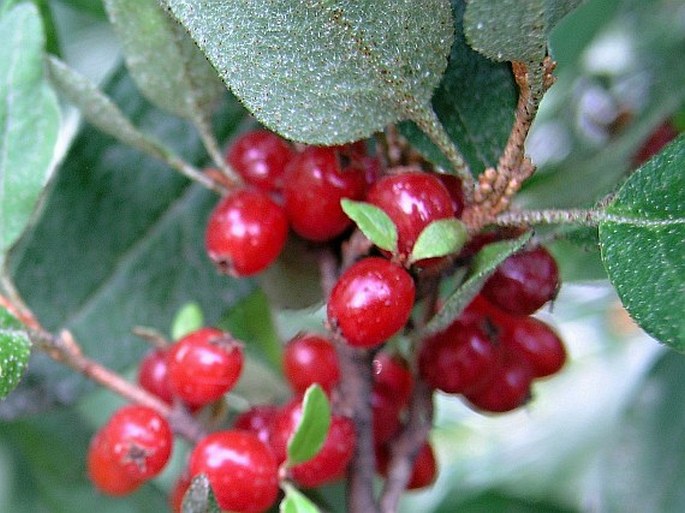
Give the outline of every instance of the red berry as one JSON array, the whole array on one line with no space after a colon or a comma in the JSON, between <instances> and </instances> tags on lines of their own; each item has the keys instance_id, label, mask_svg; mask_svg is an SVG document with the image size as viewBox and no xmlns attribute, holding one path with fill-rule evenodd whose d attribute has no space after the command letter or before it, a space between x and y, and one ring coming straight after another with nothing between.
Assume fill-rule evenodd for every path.
<instances>
[{"instance_id":1,"label":"red berry","mask_svg":"<svg viewBox=\"0 0 685 513\"><path fill-rule=\"evenodd\" d=\"M399 254L408 257L419 235L427 225L436 220L455 217L450 194L437 176L422 172L407 172L399 174L386 176L377 181L371 188L367 194L366 201L376 206L384 211L396 225L398 233L398 248Z\"/></svg>"},{"instance_id":2,"label":"red berry","mask_svg":"<svg viewBox=\"0 0 685 513\"><path fill-rule=\"evenodd\" d=\"M454 216L460 218L465 206L463 191L463 185L461 179L454 175L441 173L434 175L440 180L447 190L452 201L452 205Z\"/></svg>"},{"instance_id":3,"label":"red berry","mask_svg":"<svg viewBox=\"0 0 685 513\"><path fill-rule=\"evenodd\" d=\"M264 405L258 405L253 407L239 415L235 420L233 426L234 429L242 430L251 432L257 436L261 441L267 444L269 443L271 425L278 412L278 408L274 405L266 404Z\"/></svg>"},{"instance_id":4,"label":"red berry","mask_svg":"<svg viewBox=\"0 0 685 513\"><path fill-rule=\"evenodd\" d=\"M497 358L497 352L486 333L474 325L466 325L457 321L446 330L436 334L424 341L419 354L419 370L425 381L432 387L447 393L464 393L478 387L490 378L494 364Z\"/></svg>"},{"instance_id":5,"label":"red berry","mask_svg":"<svg viewBox=\"0 0 685 513\"><path fill-rule=\"evenodd\" d=\"M335 348L329 340L322 336L314 334L302 334L297 336L286 345L283 357L283 367L285 376L296 394L303 394L310 385L317 383L329 394L337 384L340 377L340 372Z\"/></svg>"},{"instance_id":6,"label":"red berry","mask_svg":"<svg viewBox=\"0 0 685 513\"><path fill-rule=\"evenodd\" d=\"M558 372L563 366L566 360L566 352L563 343L556 332L547 324L533 317L523 317L519 318L513 318L513 322L504 325L504 329L500 336L501 343L518 356L530 364L534 377L539 378L550 376Z\"/></svg>"},{"instance_id":7,"label":"red berry","mask_svg":"<svg viewBox=\"0 0 685 513\"><path fill-rule=\"evenodd\" d=\"M286 141L274 133L261 129L257 129L242 134L232 142L226 153L226 160L235 171L248 183L266 191L276 191L281 189L283 185L283 177L287 163L295 156L295 152Z\"/></svg>"},{"instance_id":8,"label":"red berry","mask_svg":"<svg viewBox=\"0 0 685 513\"><path fill-rule=\"evenodd\" d=\"M343 273L335 285L330 297L327 310L328 319L332 327L339 329L349 344L358 347L372 347L381 344L401 329L408 320L414 303L415 289L413 279L404 269L383 258L369 257L354 264Z\"/></svg>"},{"instance_id":9,"label":"red berry","mask_svg":"<svg viewBox=\"0 0 685 513\"><path fill-rule=\"evenodd\" d=\"M548 301L555 297L559 286L559 272L554 258L544 247L537 247L532 249L522 251L507 258L487 281L482 290L482 294L494 305L509 313L516 315L529 315L536 311Z\"/></svg>"},{"instance_id":10,"label":"red berry","mask_svg":"<svg viewBox=\"0 0 685 513\"><path fill-rule=\"evenodd\" d=\"M138 372L138 381L142 388L163 400L165 402L171 404L173 400L173 395L169 384L166 351L157 349L150 352L145 356L141 362Z\"/></svg>"},{"instance_id":11,"label":"red berry","mask_svg":"<svg viewBox=\"0 0 685 513\"><path fill-rule=\"evenodd\" d=\"M408 404L413 389L414 381L411 373L405 360L399 356L390 354L386 352L379 352L375 357L373 361L373 371L374 391L390 398L397 404L398 408L403 408Z\"/></svg>"},{"instance_id":12,"label":"red berry","mask_svg":"<svg viewBox=\"0 0 685 513\"><path fill-rule=\"evenodd\" d=\"M303 238L314 241L327 241L337 236L350 226L352 222L343 211L340 203L343 198L362 199L366 188L365 169L353 151L347 151L347 147L308 147L291 161L287 167L284 189L285 210L293 230Z\"/></svg>"},{"instance_id":13,"label":"red berry","mask_svg":"<svg viewBox=\"0 0 685 513\"><path fill-rule=\"evenodd\" d=\"M270 449L253 434L245 431L231 430L212 433L199 442L192 452L189 466L192 477L203 473L207 476L220 508L240 513L259 513L265 511L275 502L278 495L278 469L276 461Z\"/></svg>"},{"instance_id":14,"label":"red berry","mask_svg":"<svg viewBox=\"0 0 685 513\"><path fill-rule=\"evenodd\" d=\"M657 127L642 144L633 157L633 165L636 167L644 163L657 153L669 142L678 136L679 132L670 121L666 121Z\"/></svg>"},{"instance_id":15,"label":"red berry","mask_svg":"<svg viewBox=\"0 0 685 513\"><path fill-rule=\"evenodd\" d=\"M387 394L374 389L371 396L373 435L374 444L377 446L387 442L393 438L398 432L402 426L401 419L402 408L392 395Z\"/></svg>"},{"instance_id":16,"label":"red berry","mask_svg":"<svg viewBox=\"0 0 685 513\"><path fill-rule=\"evenodd\" d=\"M429 442L426 441L419 450L414 461L412 469L412 473L406 488L408 490L414 490L424 488L433 484L437 475L437 465L433 449ZM376 449L376 467L379 474L385 478L388 474L388 466L390 462L390 453L387 446L383 446Z\"/></svg>"},{"instance_id":17,"label":"red berry","mask_svg":"<svg viewBox=\"0 0 685 513\"><path fill-rule=\"evenodd\" d=\"M234 386L240 376L243 363L243 353L241 345L228 334L214 328L202 328L183 337L170 347L167 354L169 381L171 388L175 395L191 406L202 406L220 398Z\"/></svg>"},{"instance_id":18,"label":"red berry","mask_svg":"<svg viewBox=\"0 0 685 513\"><path fill-rule=\"evenodd\" d=\"M178 477L174 485L169 496L169 505L173 513L181 513L182 509L182 503L186 492L190 486L192 481L189 472L186 471Z\"/></svg>"},{"instance_id":19,"label":"red berry","mask_svg":"<svg viewBox=\"0 0 685 513\"><path fill-rule=\"evenodd\" d=\"M126 495L136 490L141 485L143 481L135 478L130 475L126 469L117 463L110 443L107 436L100 431L93 438L90 443L87 455L87 470L89 479L98 490L108 495L115 496L121 496Z\"/></svg>"},{"instance_id":20,"label":"red berry","mask_svg":"<svg viewBox=\"0 0 685 513\"><path fill-rule=\"evenodd\" d=\"M509 354L505 350L505 356L501 358L490 379L478 389L465 395L470 404L481 411L499 413L511 411L525 404L530 399L530 388L533 376L530 366L521 359Z\"/></svg>"},{"instance_id":21,"label":"red berry","mask_svg":"<svg viewBox=\"0 0 685 513\"><path fill-rule=\"evenodd\" d=\"M283 208L277 204L264 192L252 189L241 189L222 199L212 212L208 221L205 239L206 250L210 258L222 272L236 276L249 276L260 272L272 263L279 255L286 241L288 232L288 222Z\"/></svg>"},{"instance_id":22,"label":"red berry","mask_svg":"<svg viewBox=\"0 0 685 513\"><path fill-rule=\"evenodd\" d=\"M354 425L350 419L336 415L332 415L330 429L321 449L312 459L295 465L289 468L290 477L302 487L316 487L342 477L352 456L356 442L356 435ZM282 462L286 460L288 442L298 426L302 415L302 402L298 399L286 404L275 418L272 426L270 443L278 461Z\"/></svg>"}]
</instances>

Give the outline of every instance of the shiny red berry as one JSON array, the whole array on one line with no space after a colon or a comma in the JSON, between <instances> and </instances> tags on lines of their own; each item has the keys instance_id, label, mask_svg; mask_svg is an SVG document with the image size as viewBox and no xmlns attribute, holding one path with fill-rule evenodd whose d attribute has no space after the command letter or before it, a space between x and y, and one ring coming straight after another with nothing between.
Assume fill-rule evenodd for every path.
<instances>
[{"instance_id":1,"label":"shiny red berry","mask_svg":"<svg viewBox=\"0 0 685 513\"><path fill-rule=\"evenodd\" d=\"M523 360L505 351L504 357L500 359L489 380L478 389L464 395L470 404L477 409L486 412L501 413L514 410L524 405L530 399L530 388L533 376L530 366Z\"/></svg>"},{"instance_id":2,"label":"shiny red berry","mask_svg":"<svg viewBox=\"0 0 685 513\"><path fill-rule=\"evenodd\" d=\"M169 384L166 351L157 349L148 353L143 359L140 364L138 372L138 383L147 391L169 404L173 402L173 394Z\"/></svg>"},{"instance_id":3,"label":"shiny red berry","mask_svg":"<svg viewBox=\"0 0 685 513\"><path fill-rule=\"evenodd\" d=\"M211 213L206 229L205 244L209 257L222 272L236 276L249 276L260 272L270 265L279 255L286 241L288 233L288 222L283 208L277 204L264 192L254 189L240 189L223 198Z\"/></svg>"},{"instance_id":4,"label":"shiny red berry","mask_svg":"<svg viewBox=\"0 0 685 513\"><path fill-rule=\"evenodd\" d=\"M272 451L252 433L236 430L230 430L212 433L199 442L192 452L189 465L191 476L206 474L220 508L238 513L260 513L266 510L276 501L278 494L278 467Z\"/></svg>"},{"instance_id":5,"label":"shiny red berry","mask_svg":"<svg viewBox=\"0 0 685 513\"><path fill-rule=\"evenodd\" d=\"M285 377L296 394L303 394L310 385L317 383L329 394L339 381L340 373L335 347L327 338L316 334L300 334L291 340L285 347L283 358L283 369Z\"/></svg>"},{"instance_id":6,"label":"shiny red berry","mask_svg":"<svg viewBox=\"0 0 685 513\"><path fill-rule=\"evenodd\" d=\"M531 367L534 377L539 378L550 376L560 371L566 360L566 353L564 345L558 334L547 324L533 317L520 317L505 325L500 337L500 342L512 352L526 361Z\"/></svg>"},{"instance_id":7,"label":"shiny red berry","mask_svg":"<svg viewBox=\"0 0 685 513\"><path fill-rule=\"evenodd\" d=\"M379 345L398 332L408 321L413 306L415 295L415 287L412 277L402 268L385 259L377 257L369 257L355 263L342 274L334 287L329 300L327 310L328 319L331 326L338 329L350 345L358 347L373 347Z\"/></svg>"},{"instance_id":8,"label":"shiny red berry","mask_svg":"<svg viewBox=\"0 0 685 513\"><path fill-rule=\"evenodd\" d=\"M337 236L350 226L352 222L343 211L340 203L343 198L361 200L366 189L365 170L361 160L356 157L356 151L347 151L347 147L309 147L291 160L286 170L284 190L285 209L293 230L303 238L314 241L327 241Z\"/></svg>"},{"instance_id":9,"label":"shiny red berry","mask_svg":"<svg viewBox=\"0 0 685 513\"><path fill-rule=\"evenodd\" d=\"M289 476L302 487L316 487L342 477L352 457L356 442L356 434L354 426L350 419L334 414L331 418L331 425L325 441L319 452L310 460L289 467ZM270 444L278 461L283 462L286 458L288 441L298 427L302 414L302 404L299 399L290 402L282 408L274 420L272 426Z\"/></svg>"},{"instance_id":10,"label":"shiny red berry","mask_svg":"<svg viewBox=\"0 0 685 513\"><path fill-rule=\"evenodd\" d=\"M279 191L283 185L283 177L287 163L296 155L289 143L274 133L261 129L257 129L242 134L232 142L226 153L226 160L235 171L248 183L266 191Z\"/></svg>"},{"instance_id":11,"label":"shiny red berry","mask_svg":"<svg viewBox=\"0 0 685 513\"><path fill-rule=\"evenodd\" d=\"M404 408L409 402L414 384L413 375L409 369L408 364L403 358L397 355L391 355L386 352L380 352L373 358L373 387L375 392L382 394L390 398L397 404L398 408Z\"/></svg>"},{"instance_id":12,"label":"shiny red berry","mask_svg":"<svg viewBox=\"0 0 685 513\"><path fill-rule=\"evenodd\" d=\"M426 441L419 450L414 461L410 478L406 488L408 490L415 490L427 487L434 483L437 475L437 464L434 452L430 443ZM376 467L379 474L385 478L388 474L388 466L390 462L390 452L388 446L383 446L376 449Z\"/></svg>"},{"instance_id":13,"label":"shiny red berry","mask_svg":"<svg viewBox=\"0 0 685 513\"><path fill-rule=\"evenodd\" d=\"M131 493L141 486L143 481L135 478L128 473L127 469L117 463L109 438L100 431L91 439L87 455L87 470L88 476L92 484L101 492L107 495L114 496L122 496Z\"/></svg>"},{"instance_id":14,"label":"shiny red berry","mask_svg":"<svg viewBox=\"0 0 685 513\"><path fill-rule=\"evenodd\" d=\"M405 257L409 256L416 240L425 227L433 221L446 218L454 217L454 211L451 196L441 181L434 175L418 171L385 176L376 182L369 190L366 197L366 201L376 206L385 212L396 225L398 233L398 248L399 254Z\"/></svg>"},{"instance_id":15,"label":"shiny red berry","mask_svg":"<svg viewBox=\"0 0 685 513\"><path fill-rule=\"evenodd\" d=\"M491 377L492 370L497 358L497 351L495 347L490 341L486 333L474 325L466 325L456 321L446 330L434 335L423 342L419 356L419 370L424 379L431 387L447 393L464 393L478 387Z\"/></svg>"},{"instance_id":16,"label":"shiny red berry","mask_svg":"<svg viewBox=\"0 0 685 513\"><path fill-rule=\"evenodd\" d=\"M268 404L254 406L241 414L234 420L233 429L248 431L253 433L263 442L267 444L269 443L271 425L279 410L277 406Z\"/></svg>"},{"instance_id":17,"label":"shiny red berry","mask_svg":"<svg viewBox=\"0 0 685 513\"><path fill-rule=\"evenodd\" d=\"M175 395L190 406L202 406L217 400L232 388L240 377L243 364L243 353L241 345L228 334L214 328L202 328L183 337L170 347L167 354L167 361L170 387Z\"/></svg>"}]
</instances>

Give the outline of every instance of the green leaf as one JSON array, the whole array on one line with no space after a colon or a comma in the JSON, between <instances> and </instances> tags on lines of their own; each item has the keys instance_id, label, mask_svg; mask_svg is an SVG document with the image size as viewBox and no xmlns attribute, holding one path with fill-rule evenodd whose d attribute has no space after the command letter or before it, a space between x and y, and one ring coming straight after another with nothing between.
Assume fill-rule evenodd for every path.
<instances>
[{"instance_id":1,"label":"green leaf","mask_svg":"<svg viewBox=\"0 0 685 513\"><path fill-rule=\"evenodd\" d=\"M440 257L455 253L461 249L466 241L468 236L466 227L462 222L457 219L442 219L431 222L422 230L417 239L411 252L410 261L415 262L427 258Z\"/></svg>"},{"instance_id":2,"label":"green leaf","mask_svg":"<svg viewBox=\"0 0 685 513\"><path fill-rule=\"evenodd\" d=\"M287 461L290 466L307 461L314 457L319 452L325 441L330 427L331 419L330 405L326 395L319 385L315 384L309 387L305 393L302 404L302 414L297 428L289 440L287 450Z\"/></svg>"},{"instance_id":3,"label":"green leaf","mask_svg":"<svg viewBox=\"0 0 685 513\"><path fill-rule=\"evenodd\" d=\"M464 493L461 489L458 497L452 497L453 493L448 495L432 513L451 513L455 511L462 513L490 513L495 512L518 513L572 513L572 510L548 503L549 502L514 495L496 490L489 490L474 497L463 498Z\"/></svg>"},{"instance_id":4,"label":"green leaf","mask_svg":"<svg viewBox=\"0 0 685 513\"><path fill-rule=\"evenodd\" d=\"M602 262L599 247L598 227L565 227L556 227L553 231L553 241L545 245L555 258L560 271L560 278L562 283L602 280L607 280L607 274ZM545 230L538 229L537 233L540 238L545 239Z\"/></svg>"},{"instance_id":5,"label":"green leaf","mask_svg":"<svg viewBox=\"0 0 685 513\"><path fill-rule=\"evenodd\" d=\"M388 215L382 210L374 205L365 202L342 199L341 204L343 211L351 218L366 237L379 248L395 253L397 249L398 236L397 228Z\"/></svg>"},{"instance_id":6,"label":"green leaf","mask_svg":"<svg viewBox=\"0 0 685 513\"><path fill-rule=\"evenodd\" d=\"M477 253L473 260L470 270L465 280L450 296L446 301L443 307L419 333L417 338L424 338L439 332L448 327L479 292L485 282L504 260L524 247L533 234L529 232L516 239L498 242L487 245Z\"/></svg>"},{"instance_id":7,"label":"green leaf","mask_svg":"<svg viewBox=\"0 0 685 513\"><path fill-rule=\"evenodd\" d=\"M185 494L182 502L181 513L221 513L208 479L203 473L194 478Z\"/></svg>"},{"instance_id":8,"label":"green leaf","mask_svg":"<svg viewBox=\"0 0 685 513\"><path fill-rule=\"evenodd\" d=\"M279 508L279 513L320 513L319 508L306 496L290 484L286 483L284 486L285 496L281 502Z\"/></svg>"},{"instance_id":9,"label":"green leaf","mask_svg":"<svg viewBox=\"0 0 685 513\"><path fill-rule=\"evenodd\" d=\"M27 334L23 331L0 328L0 399L4 399L19 383L27 367L30 354L31 345Z\"/></svg>"},{"instance_id":10,"label":"green leaf","mask_svg":"<svg viewBox=\"0 0 685 513\"><path fill-rule=\"evenodd\" d=\"M224 88L217 74L183 28L164 11L156 0L105 0L104 4L111 22L122 44L127 66L135 82L146 97L154 104L163 109L190 120L198 118L210 119L212 110Z\"/></svg>"},{"instance_id":11,"label":"green leaf","mask_svg":"<svg viewBox=\"0 0 685 513\"><path fill-rule=\"evenodd\" d=\"M54 333L64 328L72 330L85 353L117 371L137 363L147 347L130 331L133 326L146 326L166 333L178 309L189 301L196 301L202 308L208 325L214 325L234 303L252 290L255 285L249 280L235 280L218 274L205 254L203 226L218 198L212 193L190 182L155 159L146 157L86 125L74 142L46 198L42 216L30 233L10 255L8 263L19 291L45 327ZM201 167L206 161L205 149L188 123L160 112L143 99L123 69L113 77L106 90L136 124L152 134L161 136L190 162ZM18 414L26 407L47 407L54 401L61 403L74 401L85 389L85 379L41 357L33 362L24 382L4 403L16 398L12 406ZM244 118L245 112L236 101L228 100L219 110L217 133L223 139L228 138Z\"/></svg>"},{"instance_id":12,"label":"green leaf","mask_svg":"<svg viewBox=\"0 0 685 513\"><path fill-rule=\"evenodd\" d=\"M426 106L444 71L453 37L453 21L448 0L420 0L399 3L392 0L360 0L352 3L340 0L163 0L174 15L183 23L225 82L262 124L288 138L312 144L340 144L368 137L388 124L409 117L409 114Z\"/></svg>"},{"instance_id":13,"label":"green leaf","mask_svg":"<svg viewBox=\"0 0 685 513\"><path fill-rule=\"evenodd\" d=\"M60 118L56 97L43 78L43 54L45 41L39 12L33 4L23 3L5 13L0 19L0 33L4 42L0 45L0 129L0 265L4 258L4 253L17 241L29 222L50 169L59 128Z\"/></svg>"},{"instance_id":14,"label":"green leaf","mask_svg":"<svg viewBox=\"0 0 685 513\"><path fill-rule=\"evenodd\" d=\"M465 33L470 45L479 52L491 59L499 62L508 61L541 62L547 52L547 37L550 31L562 17L580 4L582 0L470 0L467 6L464 19Z\"/></svg>"},{"instance_id":15,"label":"green leaf","mask_svg":"<svg viewBox=\"0 0 685 513\"><path fill-rule=\"evenodd\" d=\"M627 310L643 329L663 343L679 351L685 351L685 319L682 308L685 288L685 201L685 135L681 134L676 140L632 175L622 187L606 209L607 220L600 222L599 229L602 258L609 276Z\"/></svg>"},{"instance_id":16,"label":"green leaf","mask_svg":"<svg viewBox=\"0 0 685 513\"><path fill-rule=\"evenodd\" d=\"M466 42L463 30L463 20L465 4L463 0L452 0L456 30L455 38L446 72L432 99L432 106L442 124L463 155L475 175L479 174L486 168L495 166L504 148L513 124L518 94L509 64L493 62L472 49ZM400 126L401 131L423 155L435 164L450 170L450 164L439 149L411 122L403 122Z\"/></svg>"},{"instance_id":17,"label":"green leaf","mask_svg":"<svg viewBox=\"0 0 685 513\"><path fill-rule=\"evenodd\" d=\"M177 340L191 332L200 329L204 324L204 317L201 306L195 302L188 302L181 307L174 318L172 323L171 336L173 340Z\"/></svg>"},{"instance_id":18,"label":"green leaf","mask_svg":"<svg viewBox=\"0 0 685 513\"><path fill-rule=\"evenodd\" d=\"M19 330L23 328L23 324L7 310L3 307L0 306L0 329L4 329Z\"/></svg>"}]
</instances>

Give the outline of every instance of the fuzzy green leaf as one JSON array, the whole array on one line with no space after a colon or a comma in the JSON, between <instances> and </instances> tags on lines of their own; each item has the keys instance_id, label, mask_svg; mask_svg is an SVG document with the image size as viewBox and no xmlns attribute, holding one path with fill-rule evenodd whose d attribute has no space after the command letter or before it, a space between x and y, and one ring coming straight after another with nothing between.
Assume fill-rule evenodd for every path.
<instances>
[{"instance_id":1,"label":"fuzzy green leaf","mask_svg":"<svg viewBox=\"0 0 685 513\"><path fill-rule=\"evenodd\" d=\"M412 249L410 257L411 263L424 259L444 256L455 253L462 248L468 237L465 225L457 219L440 219L432 222L425 227L419 235Z\"/></svg>"},{"instance_id":2,"label":"fuzzy green leaf","mask_svg":"<svg viewBox=\"0 0 685 513\"><path fill-rule=\"evenodd\" d=\"M4 399L19 383L28 365L31 345L27 335L24 331L0 328L0 399Z\"/></svg>"},{"instance_id":3,"label":"fuzzy green leaf","mask_svg":"<svg viewBox=\"0 0 685 513\"><path fill-rule=\"evenodd\" d=\"M451 324L478 293L485 282L505 259L517 252L530 240L532 233L528 232L516 239L498 242L487 245L475 256L468 274L464 281L446 301L443 307L421 331L419 338L424 338L443 330Z\"/></svg>"},{"instance_id":4,"label":"fuzzy green leaf","mask_svg":"<svg viewBox=\"0 0 685 513\"><path fill-rule=\"evenodd\" d=\"M329 401L325 393L318 384L314 384L309 387L305 393L302 404L302 414L297 428L288 442L287 452L289 465L293 465L307 461L314 457L319 452L325 441L331 424L331 413Z\"/></svg>"},{"instance_id":5,"label":"fuzzy green leaf","mask_svg":"<svg viewBox=\"0 0 685 513\"><path fill-rule=\"evenodd\" d=\"M222 513L218 505L208 479L203 473L193 478L193 479L183 498L181 510L182 513Z\"/></svg>"},{"instance_id":6,"label":"fuzzy green leaf","mask_svg":"<svg viewBox=\"0 0 685 513\"><path fill-rule=\"evenodd\" d=\"M426 106L444 71L453 37L453 23L449 0L419 0L398 3L392 0L360 0L353 2L338 0L163 0L175 17L181 21L218 71L223 80L263 124L288 138L312 144L338 144L362 139Z\"/></svg>"},{"instance_id":7,"label":"fuzzy green leaf","mask_svg":"<svg viewBox=\"0 0 685 513\"><path fill-rule=\"evenodd\" d=\"M470 45L475 49L492 60L500 62L505 61L541 62L547 52L547 37L550 31L562 17L580 4L582 0L470 0L467 5L464 20L465 32Z\"/></svg>"},{"instance_id":8,"label":"fuzzy green leaf","mask_svg":"<svg viewBox=\"0 0 685 513\"><path fill-rule=\"evenodd\" d=\"M366 237L379 248L392 252L397 252L398 235L397 228L388 215L382 210L374 205L364 202L342 199L341 205L344 212L351 218Z\"/></svg>"},{"instance_id":9,"label":"fuzzy green leaf","mask_svg":"<svg viewBox=\"0 0 685 513\"><path fill-rule=\"evenodd\" d=\"M171 336L173 340L177 340L191 332L199 329L203 326L204 320L204 316L200 305L195 302L190 302L183 305L176 314L172 323Z\"/></svg>"},{"instance_id":10,"label":"fuzzy green leaf","mask_svg":"<svg viewBox=\"0 0 685 513\"><path fill-rule=\"evenodd\" d=\"M29 222L50 169L60 123L60 114L56 97L44 79L43 66L43 56L45 41L40 14L32 3L22 3L5 12L0 19L0 33L2 37L0 50L0 265L6 251L17 241Z\"/></svg>"},{"instance_id":11,"label":"fuzzy green leaf","mask_svg":"<svg viewBox=\"0 0 685 513\"><path fill-rule=\"evenodd\" d=\"M294 487L291 485L286 483L284 486L285 496L279 507L279 513L320 513L319 508L306 496Z\"/></svg>"},{"instance_id":12,"label":"fuzzy green leaf","mask_svg":"<svg viewBox=\"0 0 685 513\"><path fill-rule=\"evenodd\" d=\"M200 116L204 119L210 119L212 108L225 89L217 74L183 28L164 11L156 0L105 0L104 4L111 22L122 44L127 67L139 88L150 101L161 108L190 120Z\"/></svg>"},{"instance_id":13,"label":"fuzzy green leaf","mask_svg":"<svg viewBox=\"0 0 685 513\"><path fill-rule=\"evenodd\" d=\"M631 176L618 192L606 210L607 220L600 222L599 229L602 258L609 276L627 310L643 329L663 343L679 351L685 351L685 318L682 314L685 303L685 170L685 135L681 135L661 153L649 161Z\"/></svg>"}]
</instances>

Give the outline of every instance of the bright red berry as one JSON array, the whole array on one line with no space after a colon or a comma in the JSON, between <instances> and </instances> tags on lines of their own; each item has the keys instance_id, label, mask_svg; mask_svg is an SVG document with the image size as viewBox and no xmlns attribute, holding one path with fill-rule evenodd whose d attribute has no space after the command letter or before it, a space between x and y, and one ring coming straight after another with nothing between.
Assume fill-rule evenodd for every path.
<instances>
[{"instance_id":1,"label":"bright red berry","mask_svg":"<svg viewBox=\"0 0 685 513\"><path fill-rule=\"evenodd\" d=\"M116 462L110 441L106 435L99 431L92 439L90 443L87 455L87 471L89 479L98 490L105 494L113 496L122 496L131 493L141 486L142 480L136 479L129 474L127 470Z\"/></svg>"},{"instance_id":2,"label":"bright red berry","mask_svg":"<svg viewBox=\"0 0 685 513\"><path fill-rule=\"evenodd\" d=\"M231 430L212 433L199 442L192 452L189 465L191 476L206 474L220 508L240 513L260 513L266 510L275 502L278 495L278 467L273 454L269 448L252 433L236 430Z\"/></svg>"},{"instance_id":3,"label":"bright red berry","mask_svg":"<svg viewBox=\"0 0 685 513\"><path fill-rule=\"evenodd\" d=\"M525 404L530 399L530 388L533 376L530 366L523 360L505 351L503 357L499 359L498 364L494 370L490 379L478 389L465 395L470 404L479 410L486 412L501 413L514 410Z\"/></svg>"},{"instance_id":4,"label":"bright red berry","mask_svg":"<svg viewBox=\"0 0 685 513\"><path fill-rule=\"evenodd\" d=\"M416 240L425 227L432 222L441 219L454 217L454 210L452 204L452 198L440 179L431 174L417 171L385 176L376 182L369 190L366 197L366 201L376 206L385 212L396 225L398 233L398 248L399 254L405 257L409 256Z\"/></svg>"},{"instance_id":5,"label":"bright red berry","mask_svg":"<svg viewBox=\"0 0 685 513\"><path fill-rule=\"evenodd\" d=\"M412 473L406 488L408 490L415 490L427 487L434 483L437 473L437 464L434 452L430 444L427 440L418 451L412 469ZM376 449L376 467L379 474L385 478L388 474L388 466L390 462L390 452L388 446L383 446Z\"/></svg>"},{"instance_id":6,"label":"bright red berry","mask_svg":"<svg viewBox=\"0 0 685 513\"><path fill-rule=\"evenodd\" d=\"M296 155L294 151L288 142L272 132L262 129L257 129L242 134L232 142L226 153L226 160L237 173L248 183L266 191L279 191L283 185L283 177L287 163Z\"/></svg>"},{"instance_id":7,"label":"bright red berry","mask_svg":"<svg viewBox=\"0 0 685 513\"><path fill-rule=\"evenodd\" d=\"M175 395L190 406L202 406L217 400L232 388L240 377L243 364L243 353L241 345L227 333L214 328L202 328L183 337L170 347L167 354L168 373L170 386Z\"/></svg>"},{"instance_id":8,"label":"bright red berry","mask_svg":"<svg viewBox=\"0 0 685 513\"><path fill-rule=\"evenodd\" d=\"M212 212L208 221L205 238L206 249L210 258L221 271L234 276L248 276L261 272L277 258L286 242L288 231L288 223L285 211L264 192L254 189L240 189L223 198Z\"/></svg>"},{"instance_id":9,"label":"bright red berry","mask_svg":"<svg viewBox=\"0 0 685 513\"><path fill-rule=\"evenodd\" d=\"M356 149L348 151L348 147L309 147L291 160L287 168L284 189L285 210L293 230L303 238L314 241L327 241L337 236L350 226L352 222L343 211L340 203L343 198L361 200L366 189L365 170L361 160L356 157Z\"/></svg>"},{"instance_id":10,"label":"bright red berry","mask_svg":"<svg viewBox=\"0 0 685 513\"><path fill-rule=\"evenodd\" d=\"M285 347L283 358L283 366L284 374L295 394L303 394L310 385L317 383L329 394L339 381L340 373L335 347L327 338L316 334L300 334L291 340Z\"/></svg>"},{"instance_id":11,"label":"bright red berry","mask_svg":"<svg viewBox=\"0 0 685 513\"><path fill-rule=\"evenodd\" d=\"M432 387L448 393L464 393L478 387L490 378L494 364L497 358L497 351L485 332L474 325L465 325L457 321L446 330L436 334L424 341L419 354L419 370L425 381Z\"/></svg>"},{"instance_id":12,"label":"bright red berry","mask_svg":"<svg viewBox=\"0 0 685 513\"><path fill-rule=\"evenodd\" d=\"M397 404L398 408L403 408L408 404L413 389L414 379L406 361L398 355L391 355L386 352L380 352L373 358L373 383L374 391L389 397Z\"/></svg>"},{"instance_id":13,"label":"bright red berry","mask_svg":"<svg viewBox=\"0 0 685 513\"><path fill-rule=\"evenodd\" d=\"M254 406L240 415L235 420L233 426L234 429L242 430L251 432L257 436L261 441L267 444L269 443L271 425L279 410L277 406L268 404Z\"/></svg>"},{"instance_id":14,"label":"bright red berry","mask_svg":"<svg viewBox=\"0 0 685 513\"><path fill-rule=\"evenodd\" d=\"M488 280L482 290L482 294L494 305L509 313L516 315L529 315L535 312L548 301L555 297L559 286L559 274L557 265L553 256L544 247L538 247L531 249L525 250L508 257Z\"/></svg>"},{"instance_id":15,"label":"bright red berry","mask_svg":"<svg viewBox=\"0 0 685 513\"><path fill-rule=\"evenodd\" d=\"M566 360L566 353L564 345L557 333L547 324L533 317L512 318L512 322L506 324L499 338L501 343L518 356L524 359L531 367L535 378L540 378L550 376L558 372L563 366Z\"/></svg>"},{"instance_id":16,"label":"bright red berry","mask_svg":"<svg viewBox=\"0 0 685 513\"><path fill-rule=\"evenodd\" d=\"M289 476L302 487L316 487L342 477L352 457L356 441L356 434L352 420L338 415L332 415L330 428L325 441L319 452L310 460L289 467ZM274 420L272 426L270 443L278 461L282 462L286 460L288 442L298 426L302 415L302 404L300 399L290 402L282 408Z\"/></svg>"},{"instance_id":17,"label":"bright red berry","mask_svg":"<svg viewBox=\"0 0 685 513\"><path fill-rule=\"evenodd\" d=\"M169 384L166 351L157 349L148 353L141 362L138 372L138 381L142 388L163 400L166 403L171 404L173 400L173 395Z\"/></svg>"},{"instance_id":18,"label":"bright red berry","mask_svg":"<svg viewBox=\"0 0 685 513\"><path fill-rule=\"evenodd\" d=\"M408 320L413 306L415 295L415 287L412 277L402 268L383 258L369 257L355 263L342 274L333 289L328 303L327 312L329 323L340 331L350 345L358 347L372 347L381 344L401 329Z\"/></svg>"}]
</instances>

